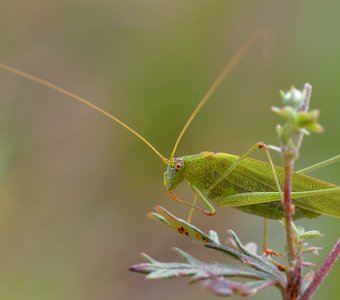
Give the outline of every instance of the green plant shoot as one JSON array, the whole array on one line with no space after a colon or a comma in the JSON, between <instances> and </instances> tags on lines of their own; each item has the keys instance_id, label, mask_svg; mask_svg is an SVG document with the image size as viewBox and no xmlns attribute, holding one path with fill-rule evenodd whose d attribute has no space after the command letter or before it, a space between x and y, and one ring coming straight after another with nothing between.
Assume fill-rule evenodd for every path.
<instances>
[{"instance_id":1,"label":"green plant shoot","mask_svg":"<svg viewBox=\"0 0 340 300\"><path fill-rule=\"evenodd\" d=\"M198 209L208 216L216 213L215 206L236 208L248 213L271 219L282 219L282 212L281 189L283 178L283 168L273 165L266 144L258 143L245 154L240 157L235 155L223 153L205 152L198 154L175 157L176 150L184 134L194 118L215 91L257 41L265 34L262 30L252 35L242 46L227 64L201 100L187 121L179 135L169 159L160 154L158 150L140 134L113 115L95 105L91 102L76 95L47 81L4 64L0 64L0 69L30 80L54 90L86 105L114 121L135 135L153 150L167 166L164 176L164 184L172 199ZM293 176L293 201L296 207L295 218L307 217L312 218L322 215L326 215L334 217L340 217L340 187L297 172ZM187 181L194 193L203 204L204 208L200 208L195 205L181 200L175 195L174 190L182 181ZM265 149L270 163L245 157L251 152L261 148ZM330 160L302 171L306 172L333 162L340 160L340 154Z\"/></svg>"}]
</instances>

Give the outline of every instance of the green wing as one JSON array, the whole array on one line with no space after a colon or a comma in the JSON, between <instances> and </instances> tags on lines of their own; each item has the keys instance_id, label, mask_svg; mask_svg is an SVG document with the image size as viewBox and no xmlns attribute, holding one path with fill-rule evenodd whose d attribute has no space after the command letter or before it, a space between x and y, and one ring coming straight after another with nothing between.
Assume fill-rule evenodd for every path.
<instances>
[{"instance_id":1,"label":"green wing","mask_svg":"<svg viewBox=\"0 0 340 300\"><path fill-rule=\"evenodd\" d=\"M327 215L340 218L340 187L327 189L307 191L303 192L292 192L292 198L294 199L294 203L299 207L319 214ZM249 193L241 193L230 196L216 201L216 205L224 207L241 207L247 205L252 205L266 203L280 200L280 194L277 192L251 192Z\"/></svg>"},{"instance_id":2,"label":"green wing","mask_svg":"<svg viewBox=\"0 0 340 300\"><path fill-rule=\"evenodd\" d=\"M218 206L231 207L239 207L247 205L266 203L280 200L281 199L276 187L271 168L269 163L249 158L245 158L235 170L225 179L227 184L234 188L235 193L222 195L214 199ZM336 217L340 217L340 187L330 183L319 180L309 176L297 173L293 173L292 184L292 197L295 205L306 210L316 213ZM221 153L218 155L222 162L223 160L226 167L239 157ZM281 186L283 186L284 172L282 167L274 166Z\"/></svg>"}]
</instances>

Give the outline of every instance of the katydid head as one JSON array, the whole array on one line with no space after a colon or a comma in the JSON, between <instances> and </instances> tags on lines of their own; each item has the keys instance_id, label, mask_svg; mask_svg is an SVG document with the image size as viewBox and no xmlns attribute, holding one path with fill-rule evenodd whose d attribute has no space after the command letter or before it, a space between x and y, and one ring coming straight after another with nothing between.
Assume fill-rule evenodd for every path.
<instances>
[{"instance_id":1,"label":"katydid head","mask_svg":"<svg viewBox=\"0 0 340 300\"><path fill-rule=\"evenodd\" d=\"M168 191L171 191L175 189L179 183L180 183L184 180L185 172L185 164L183 158L174 158L168 165L166 170L164 174L164 184Z\"/></svg>"}]
</instances>

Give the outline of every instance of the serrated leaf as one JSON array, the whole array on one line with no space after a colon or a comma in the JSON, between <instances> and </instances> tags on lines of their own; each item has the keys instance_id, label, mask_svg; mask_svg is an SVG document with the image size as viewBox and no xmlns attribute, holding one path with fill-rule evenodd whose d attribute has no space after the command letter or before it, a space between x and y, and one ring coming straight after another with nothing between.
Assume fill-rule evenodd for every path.
<instances>
[{"instance_id":1,"label":"serrated leaf","mask_svg":"<svg viewBox=\"0 0 340 300\"><path fill-rule=\"evenodd\" d=\"M150 218L160 221L175 230L183 236L198 242L205 244L211 242L217 242L212 238L208 235L203 232L196 227L181 219L176 217L169 212L161 206L157 206L153 209L156 211L148 214Z\"/></svg>"},{"instance_id":2,"label":"serrated leaf","mask_svg":"<svg viewBox=\"0 0 340 300\"><path fill-rule=\"evenodd\" d=\"M177 277L192 276L192 282L196 282L204 279L215 278L216 276L231 277L238 277L262 280L268 278L267 274L248 268L217 263L206 263L199 260L190 255L181 249L175 248L174 251L185 259L186 263L178 262L171 262L163 263L144 255L143 256L148 262L134 265L130 269L131 271L148 274L146 278L151 279L160 279Z\"/></svg>"},{"instance_id":3,"label":"serrated leaf","mask_svg":"<svg viewBox=\"0 0 340 300\"><path fill-rule=\"evenodd\" d=\"M276 282L271 280L254 281L243 283L229 280L221 277L209 280L206 280L204 286L216 295L226 297L234 295L239 295L245 297L247 297L255 294L261 290L267 288L276 284Z\"/></svg>"},{"instance_id":4,"label":"serrated leaf","mask_svg":"<svg viewBox=\"0 0 340 300\"><path fill-rule=\"evenodd\" d=\"M210 238L216 243L219 244L221 244L219 237L216 231L210 230L209 233Z\"/></svg>"},{"instance_id":5,"label":"serrated leaf","mask_svg":"<svg viewBox=\"0 0 340 300\"><path fill-rule=\"evenodd\" d=\"M153 218L159 220L163 223L167 224L170 228L174 229L182 235L202 243L206 246L225 253L233 257L246 264L255 270L266 273L266 279L274 279L284 283L286 277L278 270L277 266L270 261L265 257L259 256L254 252L252 252L242 244L240 240L234 232L230 231L234 242L239 250L224 246L216 242L215 238L213 233L213 238L207 235L194 226L181 219L177 218L161 206L157 206L154 208L156 212L148 214Z\"/></svg>"},{"instance_id":6,"label":"serrated leaf","mask_svg":"<svg viewBox=\"0 0 340 300\"><path fill-rule=\"evenodd\" d=\"M145 253L141 253L142 257L148 262L153 264L156 263L158 262L156 261L152 258L146 254Z\"/></svg>"},{"instance_id":7,"label":"serrated leaf","mask_svg":"<svg viewBox=\"0 0 340 300\"><path fill-rule=\"evenodd\" d=\"M243 263L257 271L258 271L264 274L263 277L267 279L275 280L283 284L286 280L285 274L280 272L275 264L274 264L265 257L260 260L254 258L246 255L234 249L220 245L210 243L204 246L210 248L211 248L232 256L234 258L239 259Z\"/></svg>"},{"instance_id":8,"label":"serrated leaf","mask_svg":"<svg viewBox=\"0 0 340 300\"><path fill-rule=\"evenodd\" d=\"M197 266L202 264L199 260L195 258L186 252L176 247L172 249L180 256L186 260L186 262L192 265L196 265Z\"/></svg>"},{"instance_id":9,"label":"serrated leaf","mask_svg":"<svg viewBox=\"0 0 340 300\"><path fill-rule=\"evenodd\" d=\"M292 107L288 106L285 106L281 108L276 107L272 107L272 111L275 113L276 113L283 118L288 122L295 123L295 119L296 120L298 115L296 111Z\"/></svg>"},{"instance_id":10,"label":"serrated leaf","mask_svg":"<svg viewBox=\"0 0 340 300\"><path fill-rule=\"evenodd\" d=\"M149 212L147 215L148 217L157 221L159 221L167 225L169 225L169 222L161 215L154 212Z\"/></svg>"},{"instance_id":11,"label":"serrated leaf","mask_svg":"<svg viewBox=\"0 0 340 300\"><path fill-rule=\"evenodd\" d=\"M184 251L178 248L173 249L177 254L183 258L186 262L160 262L143 253L142 255L147 262L134 265L129 270L145 274L147 279L163 279L179 277L191 277L190 283L195 283L199 281L203 281L208 289L217 295L230 295L237 294L245 296L251 295L267 287L275 285L281 288L285 286L287 281L285 273L278 270L276 265L265 256L260 256L256 254L257 245L250 243L244 246L236 234L231 230L232 242L236 248L224 246L220 243L217 233L210 230L209 236L192 225L176 217L160 206L156 206L155 211L149 214L150 217L160 221L185 236L201 243L206 247L220 251L238 260L247 266L235 266L217 262L209 263L201 261ZM227 278L240 278L250 280L249 282L242 282L227 280Z\"/></svg>"},{"instance_id":12,"label":"serrated leaf","mask_svg":"<svg viewBox=\"0 0 340 300\"><path fill-rule=\"evenodd\" d=\"M309 230L311 231L307 231L299 235L299 238L302 239L306 239L319 238L324 236L320 231L314 230Z\"/></svg>"},{"instance_id":13,"label":"serrated leaf","mask_svg":"<svg viewBox=\"0 0 340 300\"><path fill-rule=\"evenodd\" d=\"M272 275L276 277L277 279L284 280L284 277L280 271L278 270L276 265L275 265L271 262L264 256L260 256L250 251L243 245L238 237L235 233L235 232L231 230L227 231L230 233L236 244L239 248L241 252L245 254L248 260L244 262L248 264L255 268Z\"/></svg>"},{"instance_id":14,"label":"serrated leaf","mask_svg":"<svg viewBox=\"0 0 340 300\"><path fill-rule=\"evenodd\" d=\"M299 128L303 128L309 130L309 131L318 132L318 133L323 132L323 128L319 123L318 125L318 121L320 113L318 110L312 110L314 111L307 112L303 111L299 112L297 119L297 124Z\"/></svg>"},{"instance_id":15,"label":"serrated leaf","mask_svg":"<svg viewBox=\"0 0 340 300\"><path fill-rule=\"evenodd\" d=\"M320 124L316 123L310 123L306 125L305 124L304 128L310 131L318 133L321 133L325 130L324 129Z\"/></svg>"}]
</instances>

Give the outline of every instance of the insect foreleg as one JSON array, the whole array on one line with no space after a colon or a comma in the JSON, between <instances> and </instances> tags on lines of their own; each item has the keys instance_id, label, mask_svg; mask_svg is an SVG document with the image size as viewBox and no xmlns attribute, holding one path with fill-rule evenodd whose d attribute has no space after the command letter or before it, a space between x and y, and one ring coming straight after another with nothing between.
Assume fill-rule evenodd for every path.
<instances>
[{"instance_id":1,"label":"insect foreleg","mask_svg":"<svg viewBox=\"0 0 340 300\"><path fill-rule=\"evenodd\" d=\"M172 199L177 202L183 204L192 208L193 209L197 209L201 211L203 213L207 215L213 215L215 212L215 208L209 203L208 207L206 204L206 207L208 208L203 209L197 206L195 200L193 203L189 203L183 200L178 197L177 196L174 192L170 191L168 191L169 194ZM212 213L210 208L212 208L213 212ZM204 197L201 193L200 191L200 194ZM197 196L199 197L198 193Z\"/></svg>"},{"instance_id":2,"label":"insect foreleg","mask_svg":"<svg viewBox=\"0 0 340 300\"><path fill-rule=\"evenodd\" d=\"M210 202L202 193L195 185L190 185L190 186L194 192L202 202L205 207L206 207L205 209L201 209L201 211L205 214L210 216L215 214L216 213L216 209L214 207Z\"/></svg>"},{"instance_id":3,"label":"insect foreleg","mask_svg":"<svg viewBox=\"0 0 340 300\"><path fill-rule=\"evenodd\" d=\"M194 208L195 207L191 207L189 214L187 218L187 222L190 224L192 219ZM196 194L195 193L194 198L192 204L194 206L196 206L198 198Z\"/></svg>"},{"instance_id":4,"label":"insect foreleg","mask_svg":"<svg viewBox=\"0 0 340 300\"><path fill-rule=\"evenodd\" d=\"M193 209L197 209L201 211L204 214L210 216L214 215L216 213L216 209L215 208L210 202L196 186L190 184L190 186L194 193L195 194L193 202L191 203L186 202L182 200L172 191L168 191L171 198L175 201L183 204L187 206L191 207L188 218L187 217L187 222L190 223L192 217ZM200 199L205 207L206 208L201 208L196 205L198 197Z\"/></svg>"},{"instance_id":5,"label":"insect foreleg","mask_svg":"<svg viewBox=\"0 0 340 300\"><path fill-rule=\"evenodd\" d=\"M317 163L313 165L297 171L297 173L306 174L319 169L326 166L334 163L340 161L340 155L337 155L333 157L324 161Z\"/></svg>"}]
</instances>

